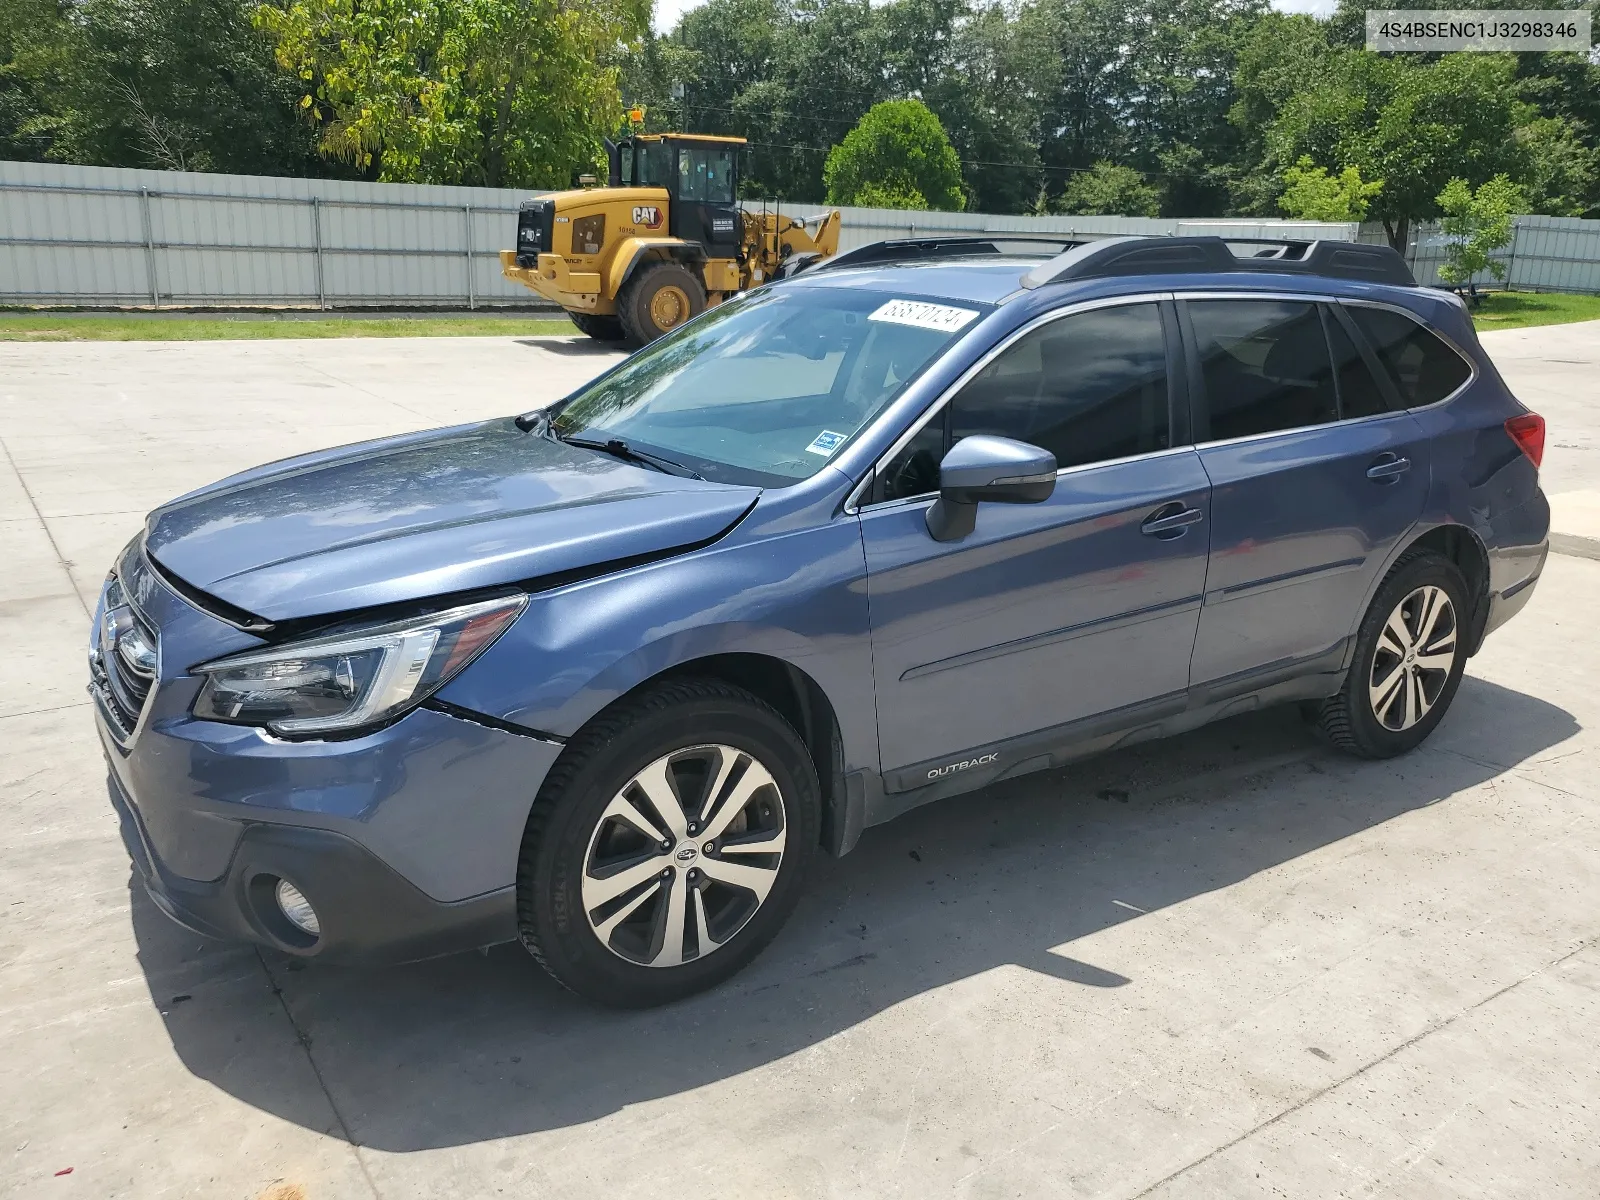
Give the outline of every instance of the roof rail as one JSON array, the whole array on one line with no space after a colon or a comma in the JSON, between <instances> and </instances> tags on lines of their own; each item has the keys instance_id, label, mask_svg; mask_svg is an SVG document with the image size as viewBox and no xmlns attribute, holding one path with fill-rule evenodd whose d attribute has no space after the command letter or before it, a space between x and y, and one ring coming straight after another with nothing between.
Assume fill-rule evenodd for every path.
<instances>
[{"instance_id":1,"label":"roof rail","mask_svg":"<svg viewBox=\"0 0 1600 1200\"><path fill-rule=\"evenodd\" d=\"M1021 232L989 231L981 234L937 236L918 238L888 239L864 245L833 256L811 268L811 272L842 267L859 267L922 260L997 256L1007 252L1000 247L1013 243L1042 244L1066 250L1082 245L1085 239L1075 235L1046 235Z\"/></svg>"},{"instance_id":2,"label":"roof rail","mask_svg":"<svg viewBox=\"0 0 1600 1200\"><path fill-rule=\"evenodd\" d=\"M1263 272L1334 277L1405 286L1416 286L1415 278L1402 257L1390 247L1349 242L1317 240L1280 240L1207 236L1154 237L1136 236L1104 239L1073 247L1022 276L1022 286L1030 289L1061 282L1107 276L1237 272ZM1241 257L1232 246L1261 246L1255 254Z\"/></svg>"}]
</instances>

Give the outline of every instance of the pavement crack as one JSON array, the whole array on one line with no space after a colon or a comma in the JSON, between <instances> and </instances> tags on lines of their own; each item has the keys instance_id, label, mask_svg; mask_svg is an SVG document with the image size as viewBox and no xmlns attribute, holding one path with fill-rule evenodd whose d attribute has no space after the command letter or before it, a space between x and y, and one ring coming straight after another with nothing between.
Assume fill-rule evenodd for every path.
<instances>
[{"instance_id":1,"label":"pavement crack","mask_svg":"<svg viewBox=\"0 0 1600 1200\"><path fill-rule=\"evenodd\" d=\"M1459 1019L1489 1004L1531 980L1564 963L1589 949L1597 939L1592 937L1585 939L1567 953L1538 967L1471 1005L1452 1014L1448 1017L1431 1023L1414 1035L1342 1078L1309 1094L1292 1105L1163 1177L1131 1196L1128 1200L1142 1200L1178 1178L1289 1117L1326 1095L1359 1078L1413 1046L1456 1023Z\"/></svg>"},{"instance_id":2,"label":"pavement crack","mask_svg":"<svg viewBox=\"0 0 1600 1200\"><path fill-rule=\"evenodd\" d=\"M92 617L92 611L79 593L71 573L69 560L64 555L38 505L37 501L4 441L0 437L0 449L25 496L56 558L58 565L63 571L72 596L78 600L86 615Z\"/></svg>"},{"instance_id":3,"label":"pavement crack","mask_svg":"<svg viewBox=\"0 0 1600 1200\"><path fill-rule=\"evenodd\" d=\"M381 1200L381 1194L360 1152L360 1148L347 1121L334 1098L312 1052L312 1043L309 1035L300 1025L290 1007L283 991L261 951L257 947L255 954L270 989L277 999L313 1074L337 1123L341 1135L350 1149L360 1171L375 1200Z\"/></svg>"}]
</instances>

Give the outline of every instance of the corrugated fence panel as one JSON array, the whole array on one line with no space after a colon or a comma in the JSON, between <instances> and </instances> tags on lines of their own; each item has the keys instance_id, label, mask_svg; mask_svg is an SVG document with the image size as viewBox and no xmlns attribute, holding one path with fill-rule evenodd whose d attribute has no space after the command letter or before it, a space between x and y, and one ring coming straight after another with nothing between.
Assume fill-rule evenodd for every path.
<instances>
[{"instance_id":1,"label":"corrugated fence panel","mask_svg":"<svg viewBox=\"0 0 1600 1200\"><path fill-rule=\"evenodd\" d=\"M518 202L539 193L521 190L224 175L0 161L0 302L87 305L481 306L543 304L500 274L498 252L512 244ZM1041 217L845 208L839 248L846 250L885 238L991 232L1070 236L1207 234L1240 239L1318 238L1384 243L1382 226L1246 220L1186 220L1058 215ZM1515 240L1500 255L1513 288L1600 293L1600 221L1525 215L1516 219ZM1436 226L1420 225L1413 232L1407 256L1420 283L1434 284L1447 247ZM796 218L826 212L820 205L768 205Z\"/></svg>"},{"instance_id":2,"label":"corrugated fence panel","mask_svg":"<svg viewBox=\"0 0 1600 1200\"><path fill-rule=\"evenodd\" d=\"M1498 282L1490 271L1481 273L1472 281L1481 288L1509 287L1518 290L1600 294L1600 221L1576 218L1526 215L1515 217L1512 243L1490 256L1506 267L1506 280ZM1415 226L1408 237L1407 258L1420 284L1444 286L1438 272L1445 262L1449 239L1434 222ZM1366 223L1361 228L1360 241L1382 244L1387 241L1381 223Z\"/></svg>"}]
</instances>

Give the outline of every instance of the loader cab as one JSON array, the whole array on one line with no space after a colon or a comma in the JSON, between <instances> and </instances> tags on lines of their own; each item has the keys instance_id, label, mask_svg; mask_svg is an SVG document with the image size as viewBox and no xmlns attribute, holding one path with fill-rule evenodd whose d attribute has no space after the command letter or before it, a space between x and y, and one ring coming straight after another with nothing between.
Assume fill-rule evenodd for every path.
<instances>
[{"instance_id":1,"label":"loader cab","mask_svg":"<svg viewBox=\"0 0 1600 1200\"><path fill-rule=\"evenodd\" d=\"M708 258L737 258L742 241L742 219L737 205L739 154L746 143L740 138L663 134L635 136L609 147L611 186L644 186L665 188L669 195L668 229L669 235L702 244Z\"/></svg>"}]
</instances>

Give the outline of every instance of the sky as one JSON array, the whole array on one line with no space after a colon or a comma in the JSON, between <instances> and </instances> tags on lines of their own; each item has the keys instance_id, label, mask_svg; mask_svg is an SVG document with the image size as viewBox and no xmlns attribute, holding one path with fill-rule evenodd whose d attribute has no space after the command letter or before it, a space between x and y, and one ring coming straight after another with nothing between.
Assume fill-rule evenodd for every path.
<instances>
[{"instance_id":1,"label":"sky","mask_svg":"<svg viewBox=\"0 0 1600 1200\"><path fill-rule=\"evenodd\" d=\"M674 27L682 13L699 6L705 0L655 0L655 27L658 32L668 32ZM1326 15L1331 14L1335 6L1335 0L1273 0L1273 7L1286 12L1314 12Z\"/></svg>"}]
</instances>

